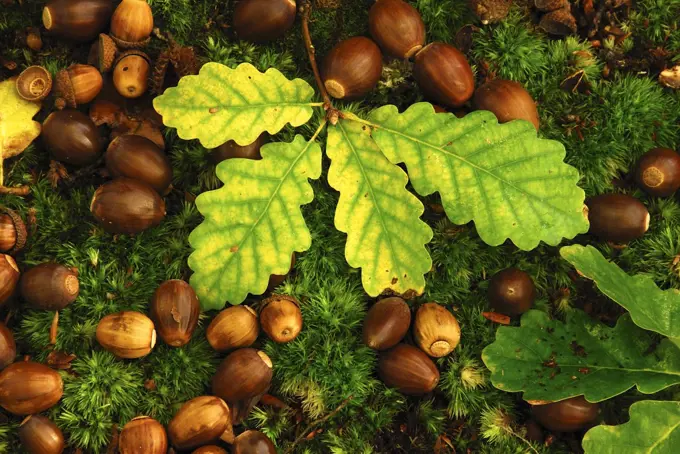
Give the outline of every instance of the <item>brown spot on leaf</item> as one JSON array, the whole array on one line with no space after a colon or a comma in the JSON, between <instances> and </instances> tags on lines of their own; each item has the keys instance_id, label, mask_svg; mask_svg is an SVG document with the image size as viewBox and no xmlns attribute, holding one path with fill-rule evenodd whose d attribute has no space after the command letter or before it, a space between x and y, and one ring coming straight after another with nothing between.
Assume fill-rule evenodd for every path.
<instances>
[{"instance_id":1,"label":"brown spot on leaf","mask_svg":"<svg viewBox=\"0 0 680 454\"><path fill-rule=\"evenodd\" d=\"M235 245L230 248L230 252L235 253L239 250L239 247L236 245Z\"/></svg>"},{"instance_id":2,"label":"brown spot on leaf","mask_svg":"<svg viewBox=\"0 0 680 454\"><path fill-rule=\"evenodd\" d=\"M209 113L212 114L214 114L218 112L220 110L216 107L213 107L209 109Z\"/></svg>"}]
</instances>

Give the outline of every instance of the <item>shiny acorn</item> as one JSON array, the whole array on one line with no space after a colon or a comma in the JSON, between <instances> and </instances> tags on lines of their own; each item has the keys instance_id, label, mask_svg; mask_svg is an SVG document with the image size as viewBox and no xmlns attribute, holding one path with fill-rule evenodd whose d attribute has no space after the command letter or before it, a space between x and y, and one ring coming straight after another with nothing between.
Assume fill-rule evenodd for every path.
<instances>
[{"instance_id":1,"label":"shiny acorn","mask_svg":"<svg viewBox=\"0 0 680 454\"><path fill-rule=\"evenodd\" d=\"M453 108L460 107L472 97L475 87L474 77L470 66L464 54L453 46L442 42L434 42L426 46L417 53L413 70L413 75L419 87L426 97L443 106Z\"/></svg>"},{"instance_id":2,"label":"shiny acorn","mask_svg":"<svg viewBox=\"0 0 680 454\"><path fill-rule=\"evenodd\" d=\"M371 40L365 37L357 36L343 41L330 50L324 59L321 68L321 75L326 89L330 96L339 99L353 100L362 97L375 88L381 76L382 70L382 55L378 46Z\"/></svg>"},{"instance_id":3,"label":"shiny acorn","mask_svg":"<svg viewBox=\"0 0 680 454\"><path fill-rule=\"evenodd\" d=\"M16 80L16 88L19 96L25 100L34 102L42 100L48 96L52 88L52 78L50 73L43 66L30 66L23 71Z\"/></svg>"},{"instance_id":4,"label":"shiny acorn","mask_svg":"<svg viewBox=\"0 0 680 454\"><path fill-rule=\"evenodd\" d=\"M410 58L423 47L425 40L425 26L418 10L408 3L402 0L378 0L369 11L369 28L372 37L385 53L394 57L403 59Z\"/></svg>"},{"instance_id":5,"label":"shiny acorn","mask_svg":"<svg viewBox=\"0 0 680 454\"><path fill-rule=\"evenodd\" d=\"M492 308L498 312L509 316L522 314L528 311L532 306L536 297L536 289L533 280L529 274L521 270L514 268L508 268L498 272L491 278L487 294L489 300Z\"/></svg>"},{"instance_id":6,"label":"shiny acorn","mask_svg":"<svg viewBox=\"0 0 680 454\"><path fill-rule=\"evenodd\" d=\"M453 351L460 341L460 327L456 318L450 311L436 303L432 302L421 305L416 314L413 331L415 341L421 349L431 357L442 357L447 355Z\"/></svg>"},{"instance_id":7,"label":"shiny acorn","mask_svg":"<svg viewBox=\"0 0 680 454\"><path fill-rule=\"evenodd\" d=\"M291 257L291 262L290 267L287 273L282 275L276 274L269 275L270 276L266 292L270 292L283 283L291 272L295 265L296 261L295 253L293 253Z\"/></svg>"},{"instance_id":8,"label":"shiny acorn","mask_svg":"<svg viewBox=\"0 0 680 454\"><path fill-rule=\"evenodd\" d=\"M42 140L53 158L59 161L77 166L84 166L94 163L98 158L103 150L104 144L95 125L88 116L76 110L65 110L52 112L44 121L42 127Z\"/></svg>"},{"instance_id":9,"label":"shiny acorn","mask_svg":"<svg viewBox=\"0 0 680 454\"><path fill-rule=\"evenodd\" d=\"M286 343L295 339L301 331L303 324L302 314L299 307L299 303L295 298L282 295L274 295L263 302L265 305L260 314L260 323L263 330L272 340L278 343Z\"/></svg>"},{"instance_id":10,"label":"shiny acorn","mask_svg":"<svg viewBox=\"0 0 680 454\"><path fill-rule=\"evenodd\" d=\"M247 347L253 344L257 338L259 333L259 325L257 313L250 306L240 305L230 307L221 311L211 322L206 330L206 338L213 349L221 352L238 348Z\"/></svg>"},{"instance_id":11,"label":"shiny acorn","mask_svg":"<svg viewBox=\"0 0 680 454\"><path fill-rule=\"evenodd\" d=\"M491 81L487 82L476 90L473 99L473 104L476 110L485 110L493 112L500 123L505 123L509 121L519 119L531 122L538 131L540 124L539 117L535 102L529 93L518 82L507 80L496 79Z\"/></svg>"},{"instance_id":12,"label":"shiny acorn","mask_svg":"<svg viewBox=\"0 0 680 454\"><path fill-rule=\"evenodd\" d=\"M233 27L239 39L260 43L268 42L283 37L294 23L297 9L295 0L241 0L235 5L233 19Z\"/></svg>"},{"instance_id":13,"label":"shiny acorn","mask_svg":"<svg viewBox=\"0 0 680 454\"><path fill-rule=\"evenodd\" d=\"M0 371L9 365L13 363L16 357L16 345L13 334L5 324L0 320Z\"/></svg>"},{"instance_id":14,"label":"shiny acorn","mask_svg":"<svg viewBox=\"0 0 680 454\"><path fill-rule=\"evenodd\" d=\"M27 235L26 225L20 215L15 211L6 207L0 206L0 253L14 254L22 250L26 243Z\"/></svg>"},{"instance_id":15,"label":"shiny acorn","mask_svg":"<svg viewBox=\"0 0 680 454\"><path fill-rule=\"evenodd\" d=\"M124 177L120 177L99 187L95 192L89 209L106 232L117 234L135 234L157 225L165 218L165 202L153 188L143 182Z\"/></svg>"},{"instance_id":16,"label":"shiny acorn","mask_svg":"<svg viewBox=\"0 0 680 454\"><path fill-rule=\"evenodd\" d=\"M169 423L167 427L168 436L172 445L179 450L192 449L221 440L232 443L234 439L230 410L226 403L220 398L213 396L199 396L184 403Z\"/></svg>"},{"instance_id":17,"label":"shiny acorn","mask_svg":"<svg viewBox=\"0 0 680 454\"><path fill-rule=\"evenodd\" d=\"M79 293L79 281L76 273L72 270L60 264L48 262L40 264L26 271L21 278L20 285L20 292L23 299L35 309L59 311L75 301Z\"/></svg>"},{"instance_id":18,"label":"shiny acorn","mask_svg":"<svg viewBox=\"0 0 680 454\"><path fill-rule=\"evenodd\" d=\"M243 146L238 145L235 141L231 140L210 151L209 156L213 163L217 164L227 159L240 158L256 160L261 160L262 158L260 152L261 147L268 141L268 135L265 131L251 144Z\"/></svg>"},{"instance_id":19,"label":"shiny acorn","mask_svg":"<svg viewBox=\"0 0 680 454\"><path fill-rule=\"evenodd\" d=\"M150 71L150 58L144 53L137 50L130 50L120 55L117 59L114 65L113 76L113 82L116 89L123 97L132 99L141 97L147 91Z\"/></svg>"},{"instance_id":20,"label":"shiny acorn","mask_svg":"<svg viewBox=\"0 0 680 454\"><path fill-rule=\"evenodd\" d=\"M173 174L171 165L167 156L155 143L143 136L130 134L116 137L108 146L105 156L106 168L113 177L126 177L143 182L155 189L159 194L163 195L169 192Z\"/></svg>"},{"instance_id":21,"label":"shiny acorn","mask_svg":"<svg viewBox=\"0 0 680 454\"><path fill-rule=\"evenodd\" d=\"M30 454L61 454L65 447L65 443L63 434L56 424L46 417L41 415L32 415L25 418L20 425L18 431L19 439L23 448Z\"/></svg>"},{"instance_id":22,"label":"shiny acorn","mask_svg":"<svg viewBox=\"0 0 680 454\"><path fill-rule=\"evenodd\" d=\"M166 344L175 347L185 346L189 342L198 322L200 311L200 306L198 298L195 292L189 284L181 280L169 280L162 283L156 290L152 298L150 312L151 317L160 336Z\"/></svg>"},{"instance_id":23,"label":"shiny acorn","mask_svg":"<svg viewBox=\"0 0 680 454\"><path fill-rule=\"evenodd\" d=\"M51 34L78 42L87 42L92 40L107 27L113 11L113 2L109 0L50 0L43 9L42 16L43 25Z\"/></svg>"},{"instance_id":24,"label":"shiny acorn","mask_svg":"<svg viewBox=\"0 0 680 454\"><path fill-rule=\"evenodd\" d=\"M120 49L140 48L145 46L150 40L150 36L153 30L154 23L152 10L146 0L123 0L118 6L114 12L111 20L110 35Z\"/></svg>"},{"instance_id":25,"label":"shiny acorn","mask_svg":"<svg viewBox=\"0 0 680 454\"><path fill-rule=\"evenodd\" d=\"M263 352L252 348L243 348L230 353L220 364L212 379L212 393L231 404L244 399L249 399L264 393L269 388L273 375L271 359Z\"/></svg>"},{"instance_id":26,"label":"shiny acorn","mask_svg":"<svg viewBox=\"0 0 680 454\"><path fill-rule=\"evenodd\" d=\"M15 261L10 255L0 254L0 307L13 296L20 277L20 271Z\"/></svg>"},{"instance_id":27,"label":"shiny acorn","mask_svg":"<svg viewBox=\"0 0 680 454\"><path fill-rule=\"evenodd\" d=\"M120 454L166 454L168 450L168 442L165 428L156 420L147 416L139 416L128 422L123 428L119 436L118 449Z\"/></svg>"},{"instance_id":28,"label":"shiny acorn","mask_svg":"<svg viewBox=\"0 0 680 454\"><path fill-rule=\"evenodd\" d=\"M66 107L76 108L79 104L86 104L92 101L100 92L103 86L103 79L101 74L98 69L91 65L75 64L64 70L59 71L56 75L55 80L55 89L57 96L55 106L60 110Z\"/></svg>"},{"instance_id":29,"label":"shiny acorn","mask_svg":"<svg viewBox=\"0 0 680 454\"><path fill-rule=\"evenodd\" d=\"M624 194L609 193L587 198L585 202L588 208L588 219L590 223L589 233L593 234L603 240L615 243L626 243L643 236L649 227L650 217L648 210L639 200L631 196Z\"/></svg>"},{"instance_id":30,"label":"shiny acorn","mask_svg":"<svg viewBox=\"0 0 680 454\"><path fill-rule=\"evenodd\" d=\"M411 312L409 307L405 301L399 297L389 297L381 300L374 304L368 311L364 319L362 338L365 345L375 350L385 350L393 347L403 339L409 328L411 321Z\"/></svg>"},{"instance_id":31,"label":"shiny acorn","mask_svg":"<svg viewBox=\"0 0 680 454\"><path fill-rule=\"evenodd\" d=\"M0 406L12 414L23 416L42 412L52 407L61 399L63 392L63 382L59 373L45 365L34 362L15 362L0 372Z\"/></svg>"},{"instance_id":32,"label":"shiny acorn","mask_svg":"<svg viewBox=\"0 0 680 454\"><path fill-rule=\"evenodd\" d=\"M257 430L247 430L236 437L232 447L232 454L276 454L277 452L275 447L271 440L263 433Z\"/></svg>"},{"instance_id":33,"label":"shiny acorn","mask_svg":"<svg viewBox=\"0 0 680 454\"><path fill-rule=\"evenodd\" d=\"M587 402L583 396L577 396L568 399L547 404L532 406L532 414L537 421L544 427L549 430L557 432L574 432L585 428L595 421L599 414L599 404Z\"/></svg>"},{"instance_id":34,"label":"shiny acorn","mask_svg":"<svg viewBox=\"0 0 680 454\"><path fill-rule=\"evenodd\" d=\"M381 352L378 365L378 372L380 378L386 386L395 388L400 392L407 395L423 395L432 391L437 386L440 376L438 369L431 359L421 350L413 346L401 343L389 350Z\"/></svg>"},{"instance_id":35,"label":"shiny acorn","mask_svg":"<svg viewBox=\"0 0 680 454\"><path fill-rule=\"evenodd\" d=\"M156 331L152 320L145 315L139 312L129 311L125 311L108 315L102 318L98 324L96 330L96 339L103 348L112 353L119 358L126 359L130 359L139 358L148 355L154 347L156 342Z\"/></svg>"},{"instance_id":36,"label":"shiny acorn","mask_svg":"<svg viewBox=\"0 0 680 454\"><path fill-rule=\"evenodd\" d=\"M651 195L659 197L666 197L670 196L680 188L680 154L669 148L654 148L645 153L638 162L635 172L635 179L640 189Z\"/></svg>"},{"instance_id":37,"label":"shiny acorn","mask_svg":"<svg viewBox=\"0 0 680 454\"><path fill-rule=\"evenodd\" d=\"M208 445L197 449L192 452L192 454L228 454L227 451L218 446L214 445Z\"/></svg>"}]
</instances>

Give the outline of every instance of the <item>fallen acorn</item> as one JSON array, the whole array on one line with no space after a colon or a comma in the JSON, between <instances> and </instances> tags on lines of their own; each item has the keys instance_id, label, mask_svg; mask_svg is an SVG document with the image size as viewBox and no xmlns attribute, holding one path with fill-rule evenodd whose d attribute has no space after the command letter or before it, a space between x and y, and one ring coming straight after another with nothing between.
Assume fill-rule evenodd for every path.
<instances>
[{"instance_id":1,"label":"fallen acorn","mask_svg":"<svg viewBox=\"0 0 680 454\"><path fill-rule=\"evenodd\" d=\"M44 120L42 127L42 140L53 158L59 161L77 166L82 166L93 164L99 157L104 147L103 143L96 126L89 117L77 110L68 109L53 112Z\"/></svg>"},{"instance_id":2,"label":"fallen acorn","mask_svg":"<svg viewBox=\"0 0 680 454\"><path fill-rule=\"evenodd\" d=\"M532 306L536 296L536 291L534 283L530 275L524 271L514 268L508 268L498 272L492 276L489 285L487 296L491 304L492 308L503 314L511 316L526 313Z\"/></svg>"},{"instance_id":3,"label":"fallen acorn","mask_svg":"<svg viewBox=\"0 0 680 454\"><path fill-rule=\"evenodd\" d=\"M438 385L440 375L436 366L428 356L421 350L413 346L401 343L389 350L381 352L378 365L378 372L380 378L386 386L395 388L400 392L407 395L422 395L432 391Z\"/></svg>"},{"instance_id":4,"label":"fallen acorn","mask_svg":"<svg viewBox=\"0 0 680 454\"><path fill-rule=\"evenodd\" d=\"M295 339L301 331L303 324L302 315L299 306L299 302L293 297L282 295L274 295L264 301L264 306L260 313L260 323L264 332L274 341L278 343L286 343Z\"/></svg>"},{"instance_id":5,"label":"fallen acorn","mask_svg":"<svg viewBox=\"0 0 680 454\"><path fill-rule=\"evenodd\" d=\"M585 202L588 208L588 219L590 223L589 233L593 234L603 240L618 243L626 243L643 236L649 227L650 215L644 204L634 197L625 194L609 193L588 198Z\"/></svg>"},{"instance_id":6,"label":"fallen acorn","mask_svg":"<svg viewBox=\"0 0 680 454\"><path fill-rule=\"evenodd\" d=\"M165 343L174 347L179 347L188 344L198 323L200 312L200 306L198 298L192 287L183 280L169 280L164 282L156 289L151 302L150 314L158 333Z\"/></svg>"},{"instance_id":7,"label":"fallen acorn","mask_svg":"<svg viewBox=\"0 0 680 454\"><path fill-rule=\"evenodd\" d=\"M447 355L453 351L460 341L460 327L456 318L450 311L436 303L432 302L421 305L416 314L413 331L415 340L419 347L430 356L435 357L442 357Z\"/></svg>"},{"instance_id":8,"label":"fallen acorn","mask_svg":"<svg viewBox=\"0 0 680 454\"><path fill-rule=\"evenodd\" d=\"M13 296L20 277L19 267L11 256L4 254L0 254L0 307Z\"/></svg>"},{"instance_id":9,"label":"fallen acorn","mask_svg":"<svg viewBox=\"0 0 680 454\"><path fill-rule=\"evenodd\" d=\"M354 100L367 94L376 87L382 73L382 55L378 45L367 37L357 36L344 40L331 49L324 59L321 66L321 73L325 88L332 97L338 99Z\"/></svg>"},{"instance_id":10,"label":"fallen acorn","mask_svg":"<svg viewBox=\"0 0 680 454\"><path fill-rule=\"evenodd\" d=\"M56 424L46 417L41 415L30 415L23 420L18 430L19 438L23 448L30 454L60 454L64 451L65 443L63 434Z\"/></svg>"},{"instance_id":11,"label":"fallen acorn","mask_svg":"<svg viewBox=\"0 0 680 454\"><path fill-rule=\"evenodd\" d=\"M233 17L233 28L239 39L260 43L268 42L283 37L292 26L295 20L297 8L295 0L241 0L235 5Z\"/></svg>"},{"instance_id":12,"label":"fallen acorn","mask_svg":"<svg viewBox=\"0 0 680 454\"><path fill-rule=\"evenodd\" d=\"M0 206L0 253L14 254L22 250L26 243L27 237L27 232L25 224L21 216L15 211L6 207Z\"/></svg>"},{"instance_id":13,"label":"fallen acorn","mask_svg":"<svg viewBox=\"0 0 680 454\"><path fill-rule=\"evenodd\" d=\"M253 309L248 306L241 305L239 306L233 306L223 310L212 320L206 330L206 337L211 347L217 351L225 351L237 348L247 347L253 344L257 338L259 333L259 324L257 314Z\"/></svg>"},{"instance_id":14,"label":"fallen acorn","mask_svg":"<svg viewBox=\"0 0 680 454\"><path fill-rule=\"evenodd\" d=\"M232 454L276 454L276 448L270 439L263 433L257 430L247 430L236 437L232 447Z\"/></svg>"},{"instance_id":15,"label":"fallen acorn","mask_svg":"<svg viewBox=\"0 0 680 454\"><path fill-rule=\"evenodd\" d=\"M220 363L212 379L212 393L230 404L257 396L264 393L269 388L273 375L271 359L263 352L252 348L242 348L231 353Z\"/></svg>"},{"instance_id":16,"label":"fallen acorn","mask_svg":"<svg viewBox=\"0 0 680 454\"><path fill-rule=\"evenodd\" d=\"M577 396L561 401L539 405L532 405L532 414L537 421L544 427L549 430L557 432L573 432L585 428L596 419L599 414L599 404L587 402L583 396Z\"/></svg>"},{"instance_id":17,"label":"fallen acorn","mask_svg":"<svg viewBox=\"0 0 680 454\"><path fill-rule=\"evenodd\" d=\"M393 347L403 339L409 328L411 321L411 312L409 307L405 301L399 297L389 297L380 300L369 309L364 319L363 324L362 338L365 345L375 350L385 350Z\"/></svg>"},{"instance_id":18,"label":"fallen acorn","mask_svg":"<svg viewBox=\"0 0 680 454\"><path fill-rule=\"evenodd\" d=\"M96 190L92 199L90 210L105 231L116 234L135 234L157 225L165 218L165 203L156 190L143 182L125 177L120 177L112 181L104 184Z\"/></svg>"},{"instance_id":19,"label":"fallen acorn","mask_svg":"<svg viewBox=\"0 0 680 454\"><path fill-rule=\"evenodd\" d=\"M462 106L472 97L475 87L474 77L470 66L464 54L452 45L441 42L435 42L427 45L416 54L415 63L413 69L413 75L422 92L430 99L446 107L455 108Z\"/></svg>"},{"instance_id":20,"label":"fallen acorn","mask_svg":"<svg viewBox=\"0 0 680 454\"><path fill-rule=\"evenodd\" d=\"M476 110L485 110L493 112L500 124L519 119L531 122L538 131L540 124L539 117L535 102L529 93L523 87L520 83L508 80L495 79L491 81L487 82L476 90L473 99L473 103Z\"/></svg>"},{"instance_id":21,"label":"fallen acorn","mask_svg":"<svg viewBox=\"0 0 680 454\"><path fill-rule=\"evenodd\" d=\"M101 74L98 69L90 65L78 64L73 64L66 69L58 72L55 78L55 85L56 97L55 106L60 110L65 107L76 108L78 105L90 103L101 91L103 86L103 79Z\"/></svg>"},{"instance_id":22,"label":"fallen acorn","mask_svg":"<svg viewBox=\"0 0 680 454\"><path fill-rule=\"evenodd\" d=\"M153 13L149 5L146 0L123 0L116 8L111 19L110 36L115 42L117 46L123 49L138 48L143 47L149 43L154 24Z\"/></svg>"},{"instance_id":23,"label":"fallen acorn","mask_svg":"<svg viewBox=\"0 0 680 454\"><path fill-rule=\"evenodd\" d=\"M142 313L131 311L125 311L108 315L102 318L97 326L96 333L96 339L103 348L112 353L119 358L128 359L140 358L149 354L155 346L156 340L156 332L152 320Z\"/></svg>"},{"instance_id":24,"label":"fallen acorn","mask_svg":"<svg viewBox=\"0 0 680 454\"><path fill-rule=\"evenodd\" d=\"M147 91L150 68L150 60L149 56L142 52L137 50L130 50L121 54L114 63L113 80L114 85L119 94L126 98L135 99L143 95Z\"/></svg>"},{"instance_id":25,"label":"fallen acorn","mask_svg":"<svg viewBox=\"0 0 680 454\"><path fill-rule=\"evenodd\" d=\"M161 195L168 193L172 182L173 173L169 159L161 149L152 141L144 136L130 134L117 137L111 141L105 154L106 168L113 177L125 177L140 181L152 187Z\"/></svg>"},{"instance_id":26,"label":"fallen acorn","mask_svg":"<svg viewBox=\"0 0 680 454\"><path fill-rule=\"evenodd\" d=\"M642 190L651 195L659 197L666 197L670 196L680 188L680 154L669 148L654 148L645 153L640 159L635 170L635 178L638 185Z\"/></svg>"},{"instance_id":27,"label":"fallen acorn","mask_svg":"<svg viewBox=\"0 0 680 454\"><path fill-rule=\"evenodd\" d=\"M403 59L409 58L422 48L425 41L425 26L418 10L408 3L402 0L377 0L369 10L369 27L371 35L376 42L386 54Z\"/></svg>"},{"instance_id":28,"label":"fallen acorn","mask_svg":"<svg viewBox=\"0 0 680 454\"><path fill-rule=\"evenodd\" d=\"M134 418L125 425L119 435L118 449L121 454L166 454L168 449L168 442L165 428L156 420L147 416L140 416Z\"/></svg>"},{"instance_id":29,"label":"fallen acorn","mask_svg":"<svg viewBox=\"0 0 680 454\"><path fill-rule=\"evenodd\" d=\"M52 407L61 399L63 392L63 382L59 373L45 365L34 362L27 361L13 363L0 372L0 406L12 414L23 416L42 412Z\"/></svg>"},{"instance_id":30,"label":"fallen acorn","mask_svg":"<svg viewBox=\"0 0 680 454\"><path fill-rule=\"evenodd\" d=\"M30 269L23 274L20 281L20 292L23 299L34 308L45 310L52 310L56 311L64 308L75 301L79 294L79 281L76 273L70 269L60 264L49 262L40 264Z\"/></svg>"},{"instance_id":31,"label":"fallen acorn","mask_svg":"<svg viewBox=\"0 0 680 454\"><path fill-rule=\"evenodd\" d=\"M44 8L42 14L42 21L45 28L52 34L78 42L88 42L95 38L108 24L113 11L113 4L111 0L50 0Z\"/></svg>"},{"instance_id":32,"label":"fallen acorn","mask_svg":"<svg viewBox=\"0 0 680 454\"><path fill-rule=\"evenodd\" d=\"M224 401L218 397L212 396L199 396L184 403L168 424L167 429L171 444L176 448L182 450L191 449L215 442L220 439L229 443L235 441L231 421L230 409Z\"/></svg>"},{"instance_id":33,"label":"fallen acorn","mask_svg":"<svg viewBox=\"0 0 680 454\"><path fill-rule=\"evenodd\" d=\"M14 362L16 355L16 345L13 334L5 324L0 320L0 371Z\"/></svg>"}]
</instances>

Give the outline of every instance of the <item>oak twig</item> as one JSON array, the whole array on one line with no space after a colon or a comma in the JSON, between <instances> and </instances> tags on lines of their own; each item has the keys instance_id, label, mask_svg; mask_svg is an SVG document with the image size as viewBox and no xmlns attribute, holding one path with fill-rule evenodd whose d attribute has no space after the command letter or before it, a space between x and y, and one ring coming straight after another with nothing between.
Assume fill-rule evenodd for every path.
<instances>
[{"instance_id":1,"label":"oak twig","mask_svg":"<svg viewBox=\"0 0 680 454\"><path fill-rule=\"evenodd\" d=\"M30 193L30 189L29 186L22 186L12 187L0 186L0 194L9 194L19 196L26 196Z\"/></svg>"},{"instance_id":2,"label":"oak twig","mask_svg":"<svg viewBox=\"0 0 680 454\"><path fill-rule=\"evenodd\" d=\"M301 441L306 438L307 434L312 431L315 427L322 424L326 421L334 416L338 413L349 404L349 403L353 398L352 394L344 400L343 400L337 408L323 417L309 424L302 432L286 450L283 454L288 454L293 451L296 445Z\"/></svg>"}]
</instances>

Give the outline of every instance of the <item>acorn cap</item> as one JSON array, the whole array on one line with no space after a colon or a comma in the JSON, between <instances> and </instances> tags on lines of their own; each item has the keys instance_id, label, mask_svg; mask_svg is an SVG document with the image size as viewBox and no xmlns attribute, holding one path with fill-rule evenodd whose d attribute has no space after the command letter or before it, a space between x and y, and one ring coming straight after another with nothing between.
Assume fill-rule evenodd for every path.
<instances>
[{"instance_id":1,"label":"acorn cap","mask_svg":"<svg viewBox=\"0 0 680 454\"><path fill-rule=\"evenodd\" d=\"M25 100L30 101L39 101L47 97L51 90L52 86L52 78L49 72L43 66L30 66L21 73L16 80L16 86L19 96Z\"/></svg>"},{"instance_id":2,"label":"acorn cap","mask_svg":"<svg viewBox=\"0 0 680 454\"><path fill-rule=\"evenodd\" d=\"M6 207L0 206L0 214L6 214L11 218L15 228L16 234L16 240L15 244L12 249L7 252L8 255L13 255L22 250L26 243L27 236L27 232L25 224L23 220L19 214L15 211Z\"/></svg>"},{"instance_id":3,"label":"acorn cap","mask_svg":"<svg viewBox=\"0 0 680 454\"><path fill-rule=\"evenodd\" d=\"M138 42L133 42L125 41L116 37L111 34L111 38L116 45L121 49L141 49L145 47L149 44L151 38L150 36L143 40Z\"/></svg>"},{"instance_id":4,"label":"acorn cap","mask_svg":"<svg viewBox=\"0 0 680 454\"><path fill-rule=\"evenodd\" d=\"M57 73L55 79L55 88L58 99L55 102L55 106L60 110L67 106L73 108L77 108L74 89L68 72L65 68Z\"/></svg>"},{"instance_id":5,"label":"acorn cap","mask_svg":"<svg viewBox=\"0 0 680 454\"><path fill-rule=\"evenodd\" d=\"M113 68L114 67L121 61L125 58L132 55L139 56L143 58L148 62L150 63L151 61L150 57L145 53L142 51L138 49L129 49L119 54L117 58L115 60L113 64Z\"/></svg>"},{"instance_id":6,"label":"acorn cap","mask_svg":"<svg viewBox=\"0 0 680 454\"><path fill-rule=\"evenodd\" d=\"M539 22L539 27L551 35L564 36L577 32L577 25L576 20L572 14L569 7L564 8L555 10L544 15Z\"/></svg>"},{"instance_id":7,"label":"acorn cap","mask_svg":"<svg viewBox=\"0 0 680 454\"><path fill-rule=\"evenodd\" d=\"M101 73L109 72L113 68L118 50L116 44L110 36L103 33L99 35L98 46L98 67Z\"/></svg>"}]
</instances>

